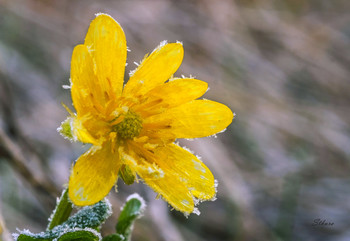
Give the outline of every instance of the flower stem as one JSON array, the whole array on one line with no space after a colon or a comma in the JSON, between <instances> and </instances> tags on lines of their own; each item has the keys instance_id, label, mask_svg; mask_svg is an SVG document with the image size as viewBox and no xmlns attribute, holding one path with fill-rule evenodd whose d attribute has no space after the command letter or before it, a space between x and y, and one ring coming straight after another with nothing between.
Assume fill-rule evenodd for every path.
<instances>
[{"instance_id":1,"label":"flower stem","mask_svg":"<svg viewBox=\"0 0 350 241\"><path fill-rule=\"evenodd\" d=\"M49 223L47 229L50 230L54 228L56 226L61 224L68 219L72 210L72 204L69 199L68 196L68 188L64 190L60 198L57 203L56 207L51 216L49 220Z\"/></svg>"}]
</instances>

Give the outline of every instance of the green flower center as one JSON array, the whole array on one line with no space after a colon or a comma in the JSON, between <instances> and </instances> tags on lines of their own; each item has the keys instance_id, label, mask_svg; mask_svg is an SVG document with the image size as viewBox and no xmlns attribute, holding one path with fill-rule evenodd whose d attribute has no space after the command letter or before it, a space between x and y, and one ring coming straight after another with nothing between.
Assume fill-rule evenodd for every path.
<instances>
[{"instance_id":1,"label":"green flower center","mask_svg":"<svg viewBox=\"0 0 350 241\"><path fill-rule=\"evenodd\" d=\"M113 127L113 131L116 131L119 137L123 139L131 139L139 135L142 129L142 120L140 116L135 113L131 111L128 111L125 115L123 121Z\"/></svg>"}]
</instances>

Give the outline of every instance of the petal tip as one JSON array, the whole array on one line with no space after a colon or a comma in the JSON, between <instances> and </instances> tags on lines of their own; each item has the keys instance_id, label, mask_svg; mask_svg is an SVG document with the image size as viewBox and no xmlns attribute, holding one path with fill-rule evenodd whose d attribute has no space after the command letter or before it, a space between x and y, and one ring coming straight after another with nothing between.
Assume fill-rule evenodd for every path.
<instances>
[{"instance_id":1,"label":"petal tip","mask_svg":"<svg viewBox=\"0 0 350 241\"><path fill-rule=\"evenodd\" d=\"M102 18L106 19L113 20L113 21L118 23L112 16L106 13L98 12L100 13L96 13L95 15L95 17L96 15L95 20L98 19Z\"/></svg>"}]
</instances>

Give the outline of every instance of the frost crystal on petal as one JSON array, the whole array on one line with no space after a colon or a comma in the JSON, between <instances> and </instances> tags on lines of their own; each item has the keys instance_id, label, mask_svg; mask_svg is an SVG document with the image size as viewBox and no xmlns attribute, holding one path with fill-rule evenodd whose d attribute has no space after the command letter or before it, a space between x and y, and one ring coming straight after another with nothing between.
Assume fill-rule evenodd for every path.
<instances>
[{"instance_id":1,"label":"frost crystal on petal","mask_svg":"<svg viewBox=\"0 0 350 241\"><path fill-rule=\"evenodd\" d=\"M192 213L193 213L199 216L200 214L200 213L199 209L195 207L196 208L194 208Z\"/></svg>"},{"instance_id":2,"label":"frost crystal on petal","mask_svg":"<svg viewBox=\"0 0 350 241\"><path fill-rule=\"evenodd\" d=\"M187 147L186 146L182 146L182 148L192 154L194 154L194 152Z\"/></svg>"},{"instance_id":3,"label":"frost crystal on petal","mask_svg":"<svg viewBox=\"0 0 350 241\"><path fill-rule=\"evenodd\" d=\"M168 43L167 40L162 40L164 41L160 42L159 46L155 49L158 49L164 46Z\"/></svg>"},{"instance_id":4,"label":"frost crystal on petal","mask_svg":"<svg viewBox=\"0 0 350 241\"><path fill-rule=\"evenodd\" d=\"M209 200L211 201L215 201L217 199L216 194L217 194L218 180L215 179L214 182L215 193L214 197Z\"/></svg>"}]
</instances>

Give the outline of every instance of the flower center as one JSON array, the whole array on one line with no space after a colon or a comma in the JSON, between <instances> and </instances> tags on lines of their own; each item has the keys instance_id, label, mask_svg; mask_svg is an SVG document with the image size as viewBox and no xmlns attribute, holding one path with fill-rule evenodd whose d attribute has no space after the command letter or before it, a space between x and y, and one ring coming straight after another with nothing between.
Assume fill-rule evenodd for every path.
<instances>
[{"instance_id":1,"label":"flower center","mask_svg":"<svg viewBox=\"0 0 350 241\"><path fill-rule=\"evenodd\" d=\"M123 139L131 139L139 135L142 129L142 120L140 116L135 113L131 111L128 111L125 115L123 121L114 126L113 127L113 131L116 131L119 137Z\"/></svg>"}]
</instances>

